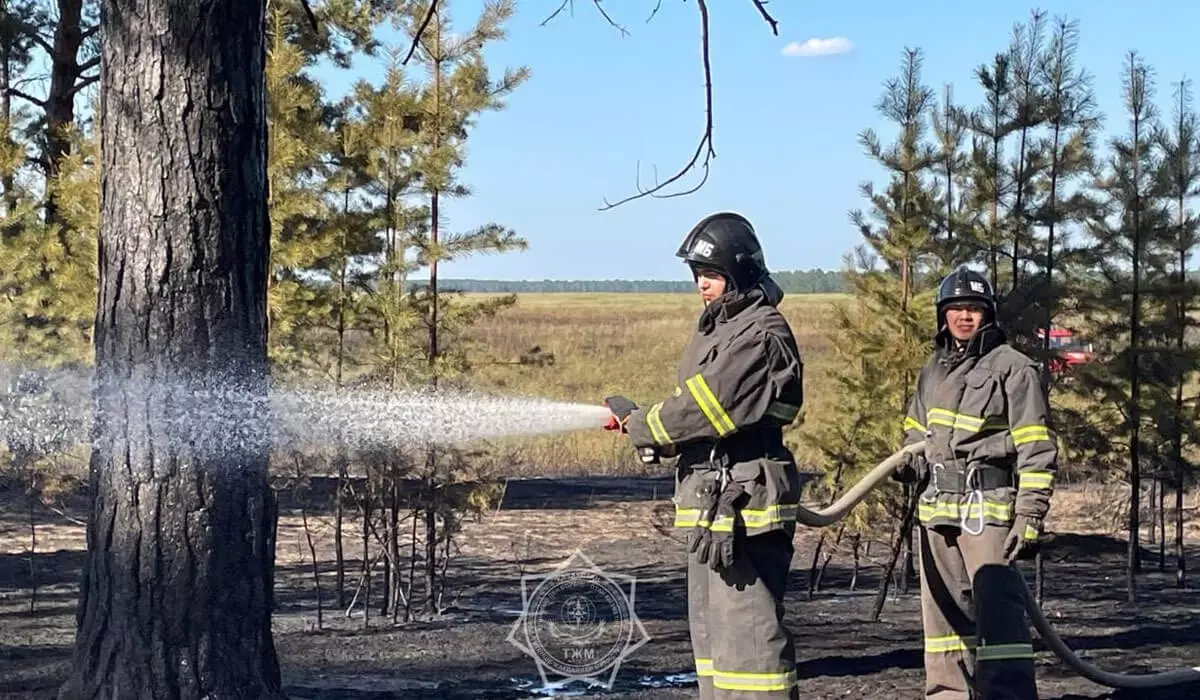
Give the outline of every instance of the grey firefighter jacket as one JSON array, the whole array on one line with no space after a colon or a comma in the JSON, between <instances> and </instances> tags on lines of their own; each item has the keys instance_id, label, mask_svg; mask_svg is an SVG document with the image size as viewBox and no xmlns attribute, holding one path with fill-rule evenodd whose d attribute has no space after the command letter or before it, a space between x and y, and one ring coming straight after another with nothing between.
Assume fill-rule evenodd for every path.
<instances>
[{"instance_id":1,"label":"grey firefighter jacket","mask_svg":"<svg viewBox=\"0 0 1200 700\"><path fill-rule=\"evenodd\" d=\"M1040 385L1038 364L1011 346L999 329L991 325L980 329L961 352L950 349L946 332L939 337L937 350L920 371L915 392L904 420L905 445L926 439L925 454L931 477L918 505L918 520L930 527L949 525L962 527L969 532L979 532L985 524L1008 525L1016 514L1044 519L1048 511L1057 469L1058 448L1055 435L1048 425L1048 403Z\"/></svg>"},{"instance_id":2,"label":"grey firefighter jacket","mask_svg":"<svg viewBox=\"0 0 1200 700\"><path fill-rule=\"evenodd\" d=\"M714 486L724 466L732 480L742 484L750 498L740 512L748 537L777 530L794 531L801 486L793 456L783 443L782 428L797 420L803 401L803 365L792 331L777 307L784 293L769 279L746 293L731 292L713 301L702 313L696 330L678 364L676 389L670 397L631 414L625 426L636 448L652 446L665 456L676 456L675 527L690 528L699 525L717 530L731 530L733 522L711 522L701 509L704 488Z\"/></svg>"}]
</instances>

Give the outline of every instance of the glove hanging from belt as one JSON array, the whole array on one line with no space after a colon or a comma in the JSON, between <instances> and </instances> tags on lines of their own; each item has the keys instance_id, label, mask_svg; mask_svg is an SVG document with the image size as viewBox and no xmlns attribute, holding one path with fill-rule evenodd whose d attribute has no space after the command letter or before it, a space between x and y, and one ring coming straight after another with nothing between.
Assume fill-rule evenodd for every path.
<instances>
[{"instance_id":1,"label":"glove hanging from belt","mask_svg":"<svg viewBox=\"0 0 1200 700\"><path fill-rule=\"evenodd\" d=\"M706 481L697 494L700 498L698 521L690 532L688 550L690 554L695 554L701 563L707 563L711 548L711 537L710 526L716 516L716 508L719 488L718 484L712 481Z\"/></svg>"},{"instance_id":2,"label":"glove hanging from belt","mask_svg":"<svg viewBox=\"0 0 1200 700\"><path fill-rule=\"evenodd\" d=\"M738 510L744 505L745 489L740 483L730 481L717 497L710 517L711 523L704 533L698 537L692 548L700 562L708 564L713 571L720 571L732 568L736 557L737 530L735 526Z\"/></svg>"}]
</instances>

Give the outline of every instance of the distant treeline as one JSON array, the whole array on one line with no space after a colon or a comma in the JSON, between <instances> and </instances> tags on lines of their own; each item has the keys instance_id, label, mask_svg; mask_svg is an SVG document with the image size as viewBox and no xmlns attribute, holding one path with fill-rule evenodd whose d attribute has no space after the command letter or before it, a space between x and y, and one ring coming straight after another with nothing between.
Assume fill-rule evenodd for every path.
<instances>
[{"instance_id":1,"label":"distant treeline","mask_svg":"<svg viewBox=\"0 0 1200 700\"><path fill-rule=\"evenodd\" d=\"M469 293L571 293L589 292L598 293L687 293L694 291L695 285L687 280L520 280L516 281L473 279L451 279L441 278L438 285L440 290L456 290ZM785 292L790 294L837 293L847 291L842 272L814 269L776 272L771 275ZM413 280L408 283L410 289L427 287L427 280Z\"/></svg>"}]
</instances>

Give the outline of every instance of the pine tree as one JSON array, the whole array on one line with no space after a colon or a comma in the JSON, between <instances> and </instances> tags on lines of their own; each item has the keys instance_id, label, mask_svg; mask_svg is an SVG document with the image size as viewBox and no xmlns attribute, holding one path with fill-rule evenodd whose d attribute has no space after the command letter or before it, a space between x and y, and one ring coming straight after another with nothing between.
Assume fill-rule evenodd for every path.
<instances>
[{"instance_id":1,"label":"pine tree","mask_svg":"<svg viewBox=\"0 0 1200 700\"><path fill-rule=\"evenodd\" d=\"M0 356L12 355L11 359L43 367L76 367L90 365L96 288L96 247L99 207L99 179L96 136L78 132L73 124L69 130L70 153L59 162L57 173L46 185L46 195L54 197L59 212L53 224L46 224L39 215L43 198L34 198L32 182L27 190L19 187L20 176L12 193L16 209L4 219L4 235L0 237L0 263L7 272L0 280ZM20 157L20 148L8 152Z\"/></svg>"},{"instance_id":2,"label":"pine tree","mask_svg":"<svg viewBox=\"0 0 1200 700\"><path fill-rule=\"evenodd\" d=\"M265 2L244 0L158 1L143 3L137 21L109 0L102 15L105 65L101 86L102 149L100 290L96 334L96 419L90 466L88 549L81 582L72 669L59 694L65 700L106 697L253 697L271 700L284 697L272 631L275 505L267 479L270 448L265 436L233 420L195 420L187 400L224 418L232 406L210 404L196 386L241 389L254 397L237 409L260 410L267 391L266 294L269 244L263 66ZM199 94L222 109L187 108ZM130 207L131 192L156 193ZM204 148L183 149L202 134ZM153 79L159 90L143 89Z\"/></svg>"},{"instance_id":3,"label":"pine tree","mask_svg":"<svg viewBox=\"0 0 1200 700\"><path fill-rule=\"evenodd\" d=\"M19 175L24 170L27 147L18 134L29 118L20 110L21 100L14 104L13 91L33 60L36 43L26 27L38 26L46 20L37 0L0 0L0 210L5 216L5 231L13 232L13 222L18 216L18 201L22 198L17 188ZM0 237L6 234L0 230Z\"/></svg>"},{"instance_id":4,"label":"pine tree","mask_svg":"<svg viewBox=\"0 0 1200 700\"><path fill-rule=\"evenodd\" d=\"M44 97L40 97L10 85L8 92L36 109L39 114L34 123L35 158L44 180L53 180L58 176L61 163L69 156L76 139L73 133L77 126L76 98L89 86L95 84L99 78L99 3L82 0L35 0L28 2L19 0L14 3L16 24L10 26L37 54L38 62L50 68ZM58 202L53 190L48 189L41 204L43 220L52 228L58 225Z\"/></svg>"},{"instance_id":5,"label":"pine tree","mask_svg":"<svg viewBox=\"0 0 1200 700\"><path fill-rule=\"evenodd\" d=\"M990 278L994 284L999 285L1001 256L1006 256L1005 242L1008 238L1003 227L1006 199L1011 190L1003 160L1007 137L1020 128L1015 116L1012 80L1011 57L1008 53L998 53L990 65L984 64L975 69L976 80L984 92L985 105L971 112L969 123L973 136L969 171L968 208L975 213L969 235L975 249L982 257Z\"/></svg>"},{"instance_id":6,"label":"pine tree","mask_svg":"<svg viewBox=\"0 0 1200 700\"><path fill-rule=\"evenodd\" d=\"M523 249L528 243L511 230L492 222L469 232L446 233L444 203L452 198L469 196L471 190L457 178L470 128L480 113L505 108L504 99L530 77L527 67L508 70L493 80L482 55L485 46L506 36L504 26L515 10L512 0L487 2L471 30L462 35L453 35L446 2L439 2L428 27L421 33L419 29L430 11L427 2L416 2L406 9L411 36L417 37L416 59L427 68L428 79L419 89L418 113L420 121L412 168L419 174L419 188L429 205L428 225L414 230L412 239L416 266L429 268L428 286L410 291L411 306L420 316L426 328L426 379L435 391L442 376L456 374L451 352L454 339L445 337L483 315L490 315L516 302L512 295L469 305L448 303L438 285L438 264L471 255ZM462 455L451 454L439 471L439 450L427 446L423 479L427 496L424 506L425 542L425 596L422 610L427 616L437 613L438 517L447 527L452 521L438 495L455 463L462 463Z\"/></svg>"},{"instance_id":7,"label":"pine tree","mask_svg":"<svg viewBox=\"0 0 1200 700\"><path fill-rule=\"evenodd\" d=\"M933 92L921 80L922 54L920 49L905 49L898 77L888 80L877 109L900 129L894 144L885 148L872 130L865 130L859 139L867 154L888 171L889 180L884 193L877 193L870 182L860 188L871 204L870 215L856 210L849 216L865 240L858 261L882 264L889 275L855 274L853 291L872 308L871 318L880 326L879 334L890 339L889 353L897 364L890 366L897 373L899 390L888 403L897 416L903 416L913 391L916 374L928 354L929 318L914 301L924 262L931 259L935 244L930 222L936 220L938 204L926 179L938 161L938 151L924 140L933 104ZM902 527L897 533L897 542L905 542L906 552L902 581L906 588L912 571L911 530ZM905 508L911 507L912 495L906 484L903 495ZM901 430L898 419L895 425L898 439ZM877 606L882 604L883 587Z\"/></svg>"},{"instance_id":8,"label":"pine tree","mask_svg":"<svg viewBox=\"0 0 1200 700\"><path fill-rule=\"evenodd\" d=\"M373 213L371 221L382 241L377 256L369 263L375 273L369 307L377 320L374 329L377 353L371 362L373 368L369 380L396 389L405 385L425 365L409 342L420 320L405 295L408 277L417 267L411 259L411 233L429 213L424 202L413 203L411 198L418 192L418 174L413 164L419 124L417 90L405 74L398 49L388 49L388 62L382 83L377 87L365 81L357 82L348 105L351 133L355 134L365 162L363 192Z\"/></svg>"},{"instance_id":9,"label":"pine tree","mask_svg":"<svg viewBox=\"0 0 1200 700\"><path fill-rule=\"evenodd\" d=\"M969 116L966 110L954 102L952 85L948 84L944 86L941 104L931 114L931 123L937 146L936 184L931 195L940 203L933 220L937 224L934 232L941 259L938 271L947 271L957 263L970 257L974 252L971 223L972 216L971 201L967 193L969 184L968 169L969 155L964 149L964 140L968 133Z\"/></svg>"},{"instance_id":10,"label":"pine tree","mask_svg":"<svg viewBox=\"0 0 1200 700\"><path fill-rule=\"evenodd\" d=\"M1040 352L1032 354L1048 363L1051 356L1049 332L1062 301L1071 295L1064 293L1067 269L1078 257L1071 249L1070 235L1079 223L1086 219L1093 203L1086 193L1071 189L1094 168L1094 142L1099 123L1090 77L1086 71L1076 67L1078 25L1076 21L1057 19L1046 50L1038 59L1037 71L1043 103L1042 114L1048 134L1038 146L1038 151L1044 155L1044 170L1040 173L1039 186L1042 196L1032 214L1032 222L1046 231L1044 237L1030 252L1040 269L1039 292L1033 300L1040 309L1032 309L1021 316L1028 321L1023 331L1032 326L1041 329ZM1048 370L1043 390L1050 391Z\"/></svg>"},{"instance_id":11,"label":"pine tree","mask_svg":"<svg viewBox=\"0 0 1200 700\"><path fill-rule=\"evenodd\" d=\"M1123 79L1123 94L1129 132L1111 139L1112 156L1103 173L1096 179L1094 187L1104 199L1104 206L1090 216L1089 231L1095 242L1087 261L1099 275L1098 282L1080 288L1081 305L1097 338L1098 360L1079 373L1079 390L1093 402L1088 413L1100 435L1111 435L1107 452L1116 457L1121 451L1121 437L1127 451L1130 492L1128 534L1127 593L1131 602L1136 596L1136 575L1140 570L1139 518L1142 467L1151 453L1145 450L1149 414L1156 386L1149 380L1157 361L1149 333L1156 319L1166 315L1160 304L1153 304L1156 285L1161 288L1171 256L1163 231L1170 231L1168 213L1155 192L1159 159L1152 139L1155 127L1154 88L1151 70L1134 51L1127 56Z\"/></svg>"},{"instance_id":12,"label":"pine tree","mask_svg":"<svg viewBox=\"0 0 1200 700\"><path fill-rule=\"evenodd\" d=\"M377 48L372 31L383 16L366 0L340 0L320 5L319 33L315 33L300 0L271 3L268 13L268 55L266 78L268 101L270 201L272 233L272 270L269 289L271 356L277 373L308 374L321 371L322 349L316 334L333 311L336 296L321 273L323 264L336 254L341 235L327 226L333 204L328 192L336 137L329 122L334 110L325 100L324 89L309 73L323 58L340 67L348 68L352 54L372 55Z\"/></svg>"},{"instance_id":13,"label":"pine tree","mask_svg":"<svg viewBox=\"0 0 1200 700\"><path fill-rule=\"evenodd\" d=\"M1171 220L1168 236L1174 253L1173 272L1168 295L1168 330L1174 341L1169 384L1175 389L1166 420L1160 424L1170 446L1169 455L1174 493L1176 584L1180 589L1186 587L1186 548L1184 544L1184 517L1183 496L1189 474L1195 468L1183 454L1186 447L1200 442L1200 424L1195 409L1198 396L1185 396L1185 390L1200 369L1200 356L1195 345L1187 342L1188 333L1197 325L1191 313L1200 303L1200 286L1188 276L1188 267L1200 238L1200 220L1191 210L1190 203L1200 192L1200 124L1193 106L1190 80L1184 79L1175 85L1172 117L1168 127L1156 131L1155 141L1163 156L1158 174L1158 188L1170 212ZM1160 567L1165 558L1160 555Z\"/></svg>"},{"instance_id":14,"label":"pine tree","mask_svg":"<svg viewBox=\"0 0 1200 700\"><path fill-rule=\"evenodd\" d=\"M1002 283L1003 276L992 281L1000 292L1011 294L1018 290L1030 251L1037 180L1043 166L1043 155L1037 145L1037 130L1044 122L1044 97L1038 73L1038 61L1044 50L1045 12L1032 11L1028 24L1017 24L1013 30L1010 43L1008 63L1011 68L1016 152L1009 166L1012 203L1006 218L1010 264L1006 287Z\"/></svg>"}]
</instances>

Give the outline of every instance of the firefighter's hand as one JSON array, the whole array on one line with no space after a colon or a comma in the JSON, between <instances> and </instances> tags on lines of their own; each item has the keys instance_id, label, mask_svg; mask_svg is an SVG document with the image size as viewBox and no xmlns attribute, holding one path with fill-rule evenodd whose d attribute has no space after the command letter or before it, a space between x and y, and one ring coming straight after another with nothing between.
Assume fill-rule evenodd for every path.
<instances>
[{"instance_id":1,"label":"firefighter's hand","mask_svg":"<svg viewBox=\"0 0 1200 700\"><path fill-rule=\"evenodd\" d=\"M1015 519L1012 527L1004 543L1002 552L1006 562L1010 564L1016 561L1032 559L1039 549L1043 526L1042 519L1030 516L1018 515Z\"/></svg>"},{"instance_id":2,"label":"firefighter's hand","mask_svg":"<svg viewBox=\"0 0 1200 700\"><path fill-rule=\"evenodd\" d=\"M618 430L625 433L625 425L631 413L639 407L631 400L622 396L611 396L604 399L605 404L613 414L612 418L605 426L605 430Z\"/></svg>"},{"instance_id":3,"label":"firefighter's hand","mask_svg":"<svg viewBox=\"0 0 1200 700\"><path fill-rule=\"evenodd\" d=\"M922 452L911 452L905 454L904 459L900 461L896 469L891 476L894 481L904 484L916 483L923 478L928 469L928 464Z\"/></svg>"},{"instance_id":4,"label":"firefighter's hand","mask_svg":"<svg viewBox=\"0 0 1200 700\"><path fill-rule=\"evenodd\" d=\"M653 447L641 447L637 449L640 460L644 464L658 464L660 461L660 453Z\"/></svg>"}]
</instances>

